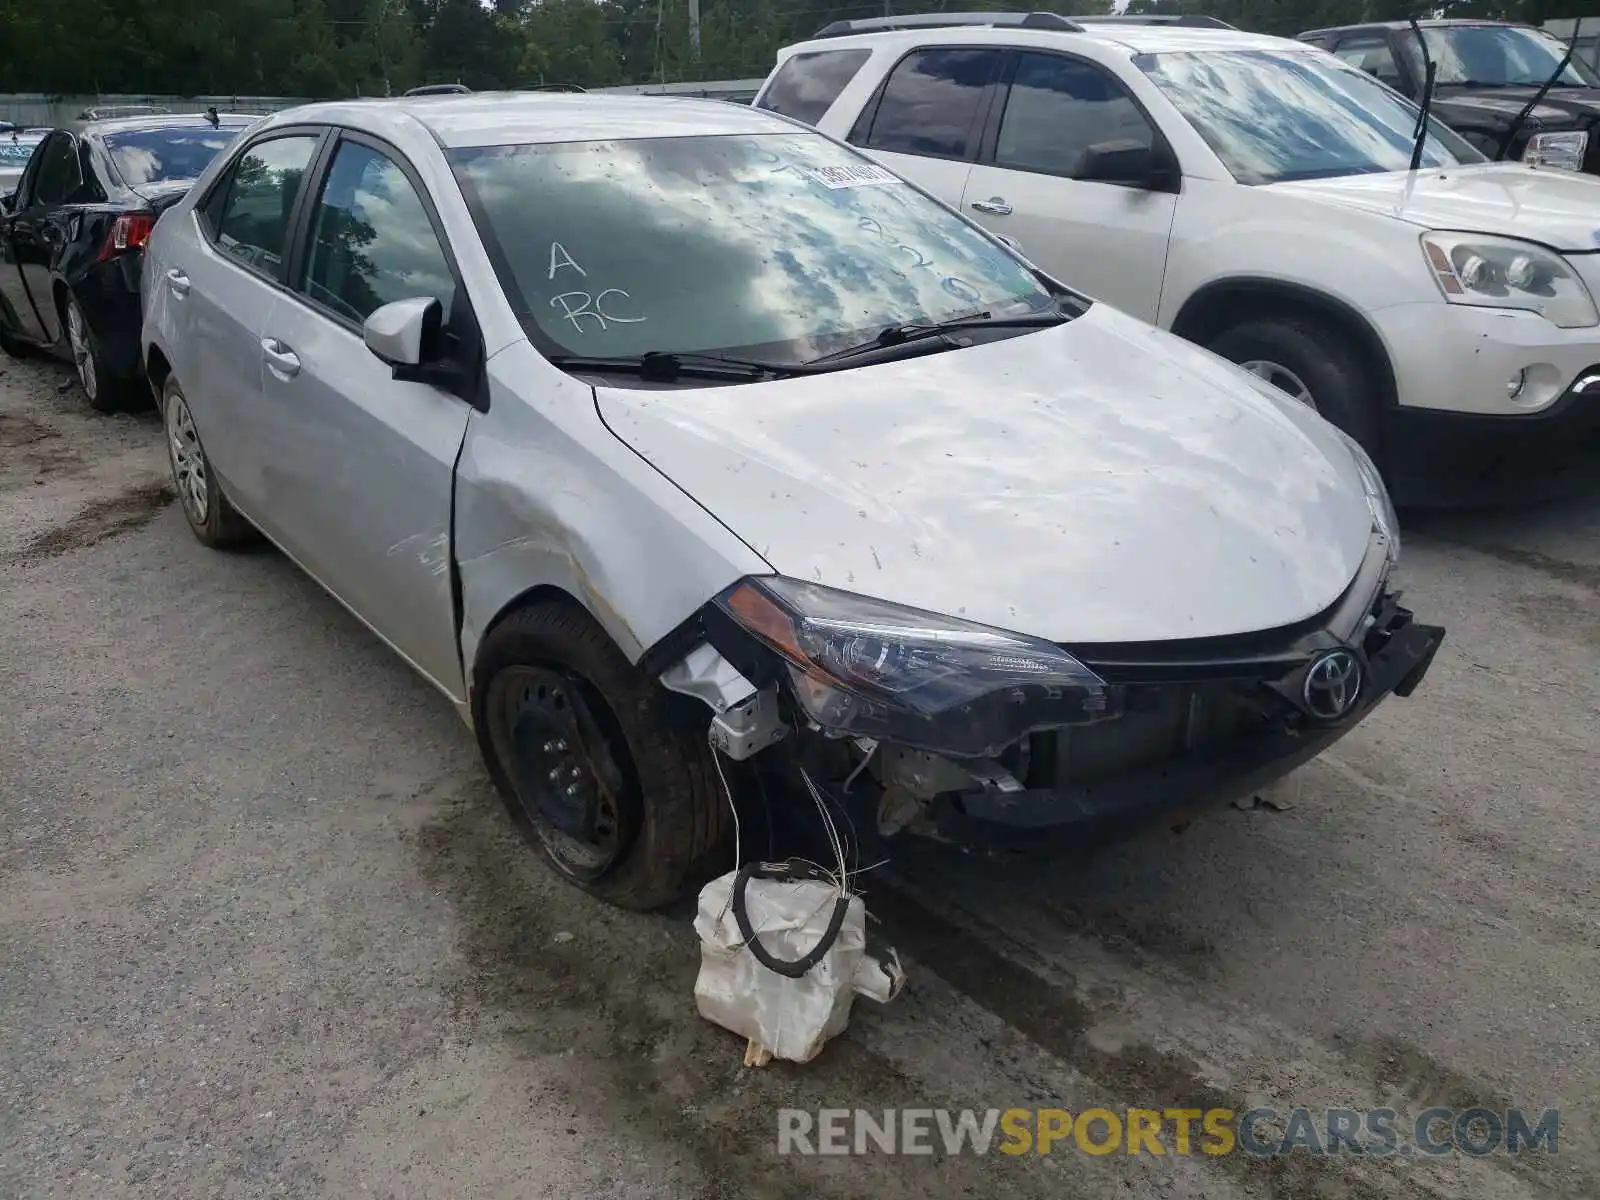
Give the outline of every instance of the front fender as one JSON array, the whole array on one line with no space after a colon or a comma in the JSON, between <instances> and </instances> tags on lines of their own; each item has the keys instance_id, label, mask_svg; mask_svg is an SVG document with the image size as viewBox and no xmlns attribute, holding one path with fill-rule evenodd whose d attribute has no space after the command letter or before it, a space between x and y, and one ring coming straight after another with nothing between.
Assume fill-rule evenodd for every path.
<instances>
[{"instance_id":1,"label":"front fender","mask_svg":"<svg viewBox=\"0 0 1600 1200\"><path fill-rule=\"evenodd\" d=\"M461 651L470 695L479 645L497 621L530 595L558 591L580 602L633 663L716 594L743 575L771 572L767 563L682 491L617 439L600 419L592 388L554 369L526 342L515 344L490 360L490 411L472 416L456 472L455 555L461 590Z\"/></svg>"}]
</instances>

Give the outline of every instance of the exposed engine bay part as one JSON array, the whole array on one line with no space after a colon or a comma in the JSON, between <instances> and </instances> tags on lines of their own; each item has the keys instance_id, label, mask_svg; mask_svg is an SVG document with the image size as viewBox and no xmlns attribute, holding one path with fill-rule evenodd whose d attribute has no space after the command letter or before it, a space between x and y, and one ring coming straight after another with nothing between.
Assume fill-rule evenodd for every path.
<instances>
[{"instance_id":1,"label":"exposed engine bay part","mask_svg":"<svg viewBox=\"0 0 1600 1200\"><path fill-rule=\"evenodd\" d=\"M713 880L701 891L695 925L701 944L701 966L694 990L698 1010L704 1018L747 1038L745 1065L762 1067L774 1057L802 1063L815 1058L827 1041L845 1030L856 994L884 1004L898 995L906 980L896 953L888 949L883 961L866 954L866 908L860 896L852 894L842 879L808 863L753 864Z\"/></svg>"},{"instance_id":2,"label":"exposed engine bay part","mask_svg":"<svg viewBox=\"0 0 1600 1200\"><path fill-rule=\"evenodd\" d=\"M742 703L713 717L709 739L716 750L736 761L746 760L782 739L789 730L781 715L776 689L770 686L755 693Z\"/></svg>"},{"instance_id":3,"label":"exposed engine bay part","mask_svg":"<svg viewBox=\"0 0 1600 1200\"><path fill-rule=\"evenodd\" d=\"M745 701L756 691L756 687L730 663L709 643L701 643L681 660L664 671L660 677L662 684L670 690L701 699L718 714Z\"/></svg>"}]
</instances>

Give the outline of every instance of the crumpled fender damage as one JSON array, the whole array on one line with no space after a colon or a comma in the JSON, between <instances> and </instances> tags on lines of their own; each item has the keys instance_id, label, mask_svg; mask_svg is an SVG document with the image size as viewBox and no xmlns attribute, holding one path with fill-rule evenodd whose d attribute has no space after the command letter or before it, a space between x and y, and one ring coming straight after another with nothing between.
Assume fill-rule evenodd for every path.
<instances>
[{"instance_id":1,"label":"crumpled fender damage","mask_svg":"<svg viewBox=\"0 0 1600 1200\"><path fill-rule=\"evenodd\" d=\"M461 588L461 643L467 692L471 696L473 663L484 634L515 601L539 590L559 591L581 602L632 662L721 590L745 574L770 572L765 561L603 427L588 385L564 377L532 399L512 395L471 420L456 472L456 562ZM515 361L524 346L510 348L491 363L491 387L499 391L499 380L533 375Z\"/></svg>"}]
</instances>

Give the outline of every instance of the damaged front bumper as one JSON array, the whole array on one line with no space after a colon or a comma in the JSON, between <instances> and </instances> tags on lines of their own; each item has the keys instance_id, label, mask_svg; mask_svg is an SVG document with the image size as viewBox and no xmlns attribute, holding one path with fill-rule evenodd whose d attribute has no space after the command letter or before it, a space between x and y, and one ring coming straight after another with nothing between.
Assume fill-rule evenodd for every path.
<instances>
[{"instance_id":1,"label":"damaged front bumper","mask_svg":"<svg viewBox=\"0 0 1600 1200\"><path fill-rule=\"evenodd\" d=\"M792 688L793 673L714 610L694 629L696 648L660 675L667 687L699 697L714 709L711 742L730 759L752 759L763 778L788 781L802 812L822 802L860 842L910 835L977 848L1037 850L1076 845L1251 794L1295 769L1349 732L1389 695L1409 696L1422 680L1444 638L1443 628L1419 623L1388 586L1393 546L1377 535L1348 590L1329 610L1294 627L1196 641L1061 646L1095 683L1097 711L1027 733L1000 748L958 749L929 741L913 744L848 728L829 728Z\"/></svg>"}]
</instances>

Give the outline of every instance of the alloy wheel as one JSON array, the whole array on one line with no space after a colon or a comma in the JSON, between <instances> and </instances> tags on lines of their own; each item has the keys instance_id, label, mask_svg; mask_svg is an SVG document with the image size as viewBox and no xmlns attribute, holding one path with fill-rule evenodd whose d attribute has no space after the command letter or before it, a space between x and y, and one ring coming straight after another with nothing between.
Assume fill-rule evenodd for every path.
<instances>
[{"instance_id":1,"label":"alloy wheel","mask_svg":"<svg viewBox=\"0 0 1600 1200\"><path fill-rule=\"evenodd\" d=\"M191 520L197 525L205 525L209 512L209 491L207 465L190 412L181 393L171 390L166 400L164 420L175 487Z\"/></svg>"},{"instance_id":2,"label":"alloy wheel","mask_svg":"<svg viewBox=\"0 0 1600 1200\"><path fill-rule=\"evenodd\" d=\"M1316 412L1317 405L1310 389L1297 374L1280 364L1264 360L1251 360L1239 364L1242 368L1274 386L1299 402Z\"/></svg>"},{"instance_id":3,"label":"alloy wheel","mask_svg":"<svg viewBox=\"0 0 1600 1200\"><path fill-rule=\"evenodd\" d=\"M97 398L98 381L91 349L87 325L80 306L75 299L69 299L66 312L69 346L74 365L85 393L91 401Z\"/></svg>"}]
</instances>

